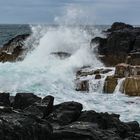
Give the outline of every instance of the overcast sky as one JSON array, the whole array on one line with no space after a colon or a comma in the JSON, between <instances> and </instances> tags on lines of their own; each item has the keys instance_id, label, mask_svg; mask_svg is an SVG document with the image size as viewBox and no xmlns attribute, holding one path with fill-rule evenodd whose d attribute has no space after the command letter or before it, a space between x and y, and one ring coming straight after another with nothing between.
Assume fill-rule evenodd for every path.
<instances>
[{"instance_id":1,"label":"overcast sky","mask_svg":"<svg viewBox=\"0 0 140 140\"><path fill-rule=\"evenodd\" d=\"M120 21L138 25L139 23L140 25L140 0L0 0L0 23L48 23L65 22L74 23L77 19L80 23L99 24L110 24L115 21Z\"/></svg>"}]
</instances>

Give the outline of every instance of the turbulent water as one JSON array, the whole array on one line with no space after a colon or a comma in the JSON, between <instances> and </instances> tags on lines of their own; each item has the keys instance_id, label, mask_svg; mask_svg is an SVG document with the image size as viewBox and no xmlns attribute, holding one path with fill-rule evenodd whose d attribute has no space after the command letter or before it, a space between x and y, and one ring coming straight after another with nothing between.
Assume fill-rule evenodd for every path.
<instances>
[{"instance_id":1,"label":"turbulent water","mask_svg":"<svg viewBox=\"0 0 140 140\"><path fill-rule=\"evenodd\" d=\"M90 41L92 37L99 36L103 36L100 31L100 30L93 26L89 28L82 26L51 26L39 25L37 26L30 26L32 33L31 37L26 40L25 45L29 50L25 58L22 62L8 63L0 63L0 92L8 92L12 94L19 92L32 92L37 95L42 96L51 95L55 97L55 103L58 103L71 100L81 102L84 106L85 109L92 109L100 112L104 112L117 113L121 115L121 120L127 121L136 120L140 122L140 108L139 110L140 102L140 97L129 97L119 92L119 85L117 87L114 94L106 94L102 93L103 81L104 79L100 81L98 79L95 83L94 79L91 88L90 93L84 93L75 91L75 74L78 69L84 66L91 66L95 69L99 68L104 67L102 63L98 60L95 53L93 53L93 48L96 48L96 44L91 50ZM51 55L52 52L59 52L67 52L72 54L70 57L62 60L55 56ZM120 84L123 81L119 81Z\"/></svg>"}]
</instances>

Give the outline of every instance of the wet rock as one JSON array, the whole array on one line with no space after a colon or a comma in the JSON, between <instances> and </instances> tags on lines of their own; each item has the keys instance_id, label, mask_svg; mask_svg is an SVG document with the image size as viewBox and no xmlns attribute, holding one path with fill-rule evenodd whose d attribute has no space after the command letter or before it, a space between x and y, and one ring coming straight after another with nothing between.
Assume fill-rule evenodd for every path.
<instances>
[{"instance_id":1,"label":"wet rock","mask_svg":"<svg viewBox=\"0 0 140 140\"><path fill-rule=\"evenodd\" d=\"M54 127L56 127L60 125L60 126L62 125L66 125L71 123L77 120L81 113L82 109L83 109L82 104L75 102L65 102L60 104L59 104L55 106L54 107L54 108L51 114L47 117L46 116L47 121L51 123Z\"/></svg>"},{"instance_id":2,"label":"wet rock","mask_svg":"<svg viewBox=\"0 0 140 140\"><path fill-rule=\"evenodd\" d=\"M43 118L44 117L43 110L42 112L43 108L45 111L46 109L45 105L44 107L39 106L41 105L34 105L36 104L32 105L28 107L23 110L24 113L29 115L33 115L39 118Z\"/></svg>"},{"instance_id":3,"label":"wet rock","mask_svg":"<svg viewBox=\"0 0 140 140\"><path fill-rule=\"evenodd\" d=\"M131 129L132 131L136 131L139 130L139 123L135 121L130 122L126 123Z\"/></svg>"},{"instance_id":4,"label":"wet rock","mask_svg":"<svg viewBox=\"0 0 140 140\"><path fill-rule=\"evenodd\" d=\"M0 114L3 113L9 113L13 112L13 108L11 107L0 106Z\"/></svg>"},{"instance_id":5,"label":"wet rock","mask_svg":"<svg viewBox=\"0 0 140 140\"><path fill-rule=\"evenodd\" d=\"M130 72L131 68L130 70L130 65L123 63L116 65L115 70L115 76L119 78L127 77L131 75L131 70Z\"/></svg>"},{"instance_id":6,"label":"wet rock","mask_svg":"<svg viewBox=\"0 0 140 140\"><path fill-rule=\"evenodd\" d=\"M83 71L83 69L81 69L76 72L76 77L81 77L90 75L94 75L95 73L95 71L94 70L90 70L90 69L87 71Z\"/></svg>"},{"instance_id":7,"label":"wet rock","mask_svg":"<svg viewBox=\"0 0 140 140\"><path fill-rule=\"evenodd\" d=\"M52 52L51 54L62 59L63 59L67 58L71 56L71 54L66 52Z\"/></svg>"},{"instance_id":8,"label":"wet rock","mask_svg":"<svg viewBox=\"0 0 140 140\"><path fill-rule=\"evenodd\" d=\"M100 74L96 74L95 77L95 79L101 79L101 75Z\"/></svg>"},{"instance_id":9,"label":"wet rock","mask_svg":"<svg viewBox=\"0 0 140 140\"><path fill-rule=\"evenodd\" d=\"M112 71L112 69L104 69L100 72L103 74L104 74L108 73Z\"/></svg>"},{"instance_id":10,"label":"wet rock","mask_svg":"<svg viewBox=\"0 0 140 140\"><path fill-rule=\"evenodd\" d=\"M0 48L0 62L5 62L10 61L8 62L13 62L17 60L18 60L22 59L20 57L24 51L25 49L23 48L24 44L24 42L29 36L29 34L22 34L24 35L19 35L10 40L5 44L4 44L2 48Z\"/></svg>"},{"instance_id":11,"label":"wet rock","mask_svg":"<svg viewBox=\"0 0 140 140\"><path fill-rule=\"evenodd\" d=\"M140 49L140 34L138 37L137 35L134 45L134 51L138 51L139 53Z\"/></svg>"},{"instance_id":12,"label":"wet rock","mask_svg":"<svg viewBox=\"0 0 140 140\"><path fill-rule=\"evenodd\" d=\"M44 97L42 100L41 104L42 106L46 106L45 111L43 108L44 116L42 117L45 117L49 115L53 110L54 97L49 95L49 96Z\"/></svg>"},{"instance_id":13,"label":"wet rock","mask_svg":"<svg viewBox=\"0 0 140 140\"><path fill-rule=\"evenodd\" d=\"M138 77L129 77L125 78L123 85L123 92L128 95L131 96L140 96L140 77L136 76Z\"/></svg>"},{"instance_id":14,"label":"wet rock","mask_svg":"<svg viewBox=\"0 0 140 140\"><path fill-rule=\"evenodd\" d=\"M90 122L94 124L94 126L96 126L98 128L102 130L111 130L117 134L122 138L124 138L128 136L129 134L130 131L131 133L131 128L129 127L130 126L124 123L119 120L119 115L115 114L101 113L97 113L94 111L83 111L81 115L78 120L78 121L83 122Z\"/></svg>"},{"instance_id":15,"label":"wet rock","mask_svg":"<svg viewBox=\"0 0 140 140\"><path fill-rule=\"evenodd\" d=\"M105 78L104 87L104 93L113 93L118 83L118 79L116 77L112 76L107 76L106 80Z\"/></svg>"},{"instance_id":16,"label":"wet rock","mask_svg":"<svg viewBox=\"0 0 140 140\"><path fill-rule=\"evenodd\" d=\"M10 94L8 93L0 93L0 106L10 106L10 102L9 97Z\"/></svg>"},{"instance_id":17,"label":"wet rock","mask_svg":"<svg viewBox=\"0 0 140 140\"><path fill-rule=\"evenodd\" d=\"M95 69L89 68L82 68L76 72L76 76L77 78L86 76L90 76L100 74L105 74L113 70L110 69L106 69L106 67L104 70L104 68L93 70Z\"/></svg>"},{"instance_id":18,"label":"wet rock","mask_svg":"<svg viewBox=\"0 0 140 140\"><path fill-rule=\"evenodd\" d=\"M21 103L23 103L23 98L27 102L28 106L23 110L16 109L11 107L0 106L0 140L31 140L29 139L36 140L139 140L140 136L140 128L138 123L134 121L135 122L127 122L125 123L120 121L119 116L120 115L114 114L102 113L98 113L92 110L86 111L82 111L83 108L81 103L75 102L66 102L53 106L54 97L50 96L46 96L41 101L39 97L34 96L30 93L25 95L25 93L18 93L15 98L20 95ZM49 108L48 114L44 117L44 111L47 111L47 107ZM24 109L23 105L19 107ZM28 104L29 100L31 103L31 105ZM38 98L36 102L36 98Z\"/></svg>"},{"instance_id":19,"label":"wet rock","mask_svg":"<svg viewBox=\"0 0 140 140\"><path fill-rule=\"evenodd\" d=\"M48 116L53 110L53 106L54 98L53 96L48 96L44 97L41 101L42 102L36 102L32 105L24 109L24 113L33 115L38 117L39 118L44 118Z\"/></svg>"},{"instance_id":20,"label":"wet rock","mask_svg":"<svg viewBox=\"0 0 140 140\"><path fill-rule=\"evenodd\" d=\"M68 140L111 140L115 139L117 140L121 140L121 138L112 131L108 130L105 131L103 130L98 129L95 124L86 122L76 122L69 125L65 126L64 126L58 129L54 130L53 139L54 140L58 140L62 139L66 140L70 139Z\"/></svg>"},{"instance_id":21,"label":"wet rock","mask_svg":"<svg viewBox=\"0 0 140 140\"><path fill-rule=\"evenodd\" d=\"M140 50L139 44L140 40L140 28L134 27L130 25L123 23L117 23L119 22L112 24L111 28L106 31L106 38L102 38L98 37L99 38L92 39L91 44L95 42L98 43L98 51L99 55L103 55L105 57L99 58L106 66L114 66L119 63L125 63L126 59L127 56L132 52L139 52ZM140 61L136 61L138 65L139 63L140 65Z\"/></svg>"},{"instance_id":22,"label":"wet rock","mask_svg":"<svg viewBox=\"0 0 140 140\"><path fill-rule=\"evenodd\" d=\"M88 92L89 90L89 80L78 80L77 78L76 85L76 91L84 91Z\"/></svg>"},{"instance_id":23,"label":"wet rock","mask_svg":"<svg viewBox=\"0 0 140 140\"><path fill-rule=\"evenodd\" d=\"M113 67L120 63L125 63L126 61L126 57L128 56L120 54L119 56L117 55L111 54L107 54L105 55L102 56L104 57L100 57L99 60L101 60L101 62L105 64L105 66L110 67L114 66Z\"/></svg>"},{"instance_id":24,"label":"wet rock","mask_svg":"<svg viewBox=\"0 0 140 140\"><path fill-rule=\"evenodd\" d=\"M111 32L119 30L122 30L127 28L128 29L133 29L133 26L131 25L120 22L116 22L112 24L111 28L107 30L107 32Z\"/></svg>"},{"instance_id":25,"label":"wet rock","mask_svg":"<svg viewBox=\"0 0 140 140\"><path fill-rule=\"evenodd\" d=\"M10 102L10 106L14 106L13 105L15 99L15 96L10 96L9 98Z\"/></svg>"},{"instance_id":26,"label":"wet rock","mask_svg":"<svg viewBox=\"0 0 140 140\"><path fill-rule=\"evenodd\" d=\"M139 65L140 63L140 52L133 52L129 53L129 54L126 59L126 63L130 64L131 65Z\"/></svg>"},{"instance_id":27,"label":"wet rock","mask_svg":"<svg viewBox=\"0 0 140 140\"><path fill-rule=\"evenodd\" d=\"M117 65L116 64L115 73L115 77L121 78L126 77L135 76L140 75L140 66L139 65L135 66L130 65L128 64L122 63Z\"/></svg>"},{"instance_id":28,"label":"wet rock","mask_svg":"<svg viewBox=\"0 0 140 140\"><path fill-rule=\"evenodd\" d=\"M13 107L16 109L24 109L29 106L35 103L35 102L39 102L42 100L40 99L42 98L38 97L32 93L17 93L14 100Z\"/></svg>"},{"instance_id":29,"label":"wet rock","mask_svg":"<svg viewBox=\"0 0 140 140\"><path fill-rule=\"evenodd\" d=\"M5 113L0 115L0 139L3 140L31 140L29 139L36 140L50 140L50 138L52 134L52 128L50 124L49 124L44 120L39 119L35 117L26 115L19 113L14 112L12 113Z\"/></svg>"}]
</instances>

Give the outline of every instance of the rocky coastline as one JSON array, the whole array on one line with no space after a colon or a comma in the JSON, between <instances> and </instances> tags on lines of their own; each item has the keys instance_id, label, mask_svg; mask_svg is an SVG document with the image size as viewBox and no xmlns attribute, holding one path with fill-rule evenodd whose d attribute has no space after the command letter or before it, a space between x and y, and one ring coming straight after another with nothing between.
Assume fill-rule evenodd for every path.
<instances>
[{"instance_id":1,"label":"rocky coastline","mask_svg":"<svg viewBox=\"0 0 140 140\"><path fill-rule=\"evenodd\" d=\"M50 95L43 98L39 97L32 93L18 93L14 96L9 96L12 94L6 93L0 93L0 140L140 140L140 128L139 123L135 121L131 122L122 122L119 118L119 114L99 113L93 110L84 110L82 104L77 102L72 101L60 103L61 104L54 105L54 97ZM96 81L104 79L103 92L106 94L113 94L120 80L121 82L122 80L119 91L129 96L140 96L140 28L136 27L123 23L115 22L111 27L111 28L103 32L106 36L105 38L97 37L91 40L91 48L93 44L97 44L98 55L97 55L99 60L103 62L105 66L104 68L94 69L90 67L84 67L79 69L76 73L76 91L89 92L90 90L90 79L86 78L90 76ZM0 49L0 62L10 62L21 61L23 58L20 56L26 51L24 47L24 41L31 35L27 34L22 34L24 35L19 35L13 38ZM70 58L71 54L64 52L54 52L51 54L60 58L61 59ZM114 69L110 68L113 67Z\"/></svg>"},{"instance_id":2,"label":"rocky coastline","mask_svg":"<svg viewBox=\"0 0 140 140\"><path fill-rule=\"evenodd\" d=\"M5 62L13 62L23 60L23 58L21 57L23 53L24 53L26 49L24 47L24 41L31 35L29 34L21 34L23 35L18 35L13 38L6 43L4 44L2 48L0 48L0 62L4 63Z\"/></svg>"},{"instance_id":3,"label":"rocky coastline","mask_svg":"<svg viewBox=\"0 0 140 140\"><path fill-rule=\"evenodd\" d=\"M89 91L90 83L90 79L86 78L84 78L90 76L95 80L102 79L106 77L104 81L103 93L114 93L115 90L120 80L121 81L122 81L120 86L119 91L127 95L132 96L140 96L140 28L138 27L134 27L131 25L119 22L117 22L112 25L110 29L103 31L107 38L95 37L95 38L91 40L91 46L95 44L97 44L98 55L98 59L102 61L106 67L102 69L97 69L97 70L90 68L81 68L78 72L77 70L76 79L76 90L80 91L84 91L88 92ZM111 70L112 72L106 76L104 72L109 73ZM108 67L114 67L115 71L112 70Z\"/></svg>"},{"instance_id":4,"label":"rocky coastline","mask_svg":"<svg viewBox=\"0 0 140 140\"><path fill-rule=\"evenodd\" d=\"M16 96L12 96L8 93L0 93L0 139L3 140L75 140L79 139L80 140L140 140L140 128L138 122L135 121L131 122L120 122L119 115L115 114L102 113L98 113L93 110L84 111L81 103L71 101L58 104L54 106L54 97L50 95L43 98L38 97L32 93L17 93Z\"/></svg>"}]
</instances>

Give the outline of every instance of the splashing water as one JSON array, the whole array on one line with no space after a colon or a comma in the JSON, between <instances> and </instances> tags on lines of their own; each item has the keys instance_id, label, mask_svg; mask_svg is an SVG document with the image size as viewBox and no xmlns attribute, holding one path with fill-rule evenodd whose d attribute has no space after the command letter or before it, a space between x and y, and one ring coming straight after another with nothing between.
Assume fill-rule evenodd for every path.
<instances>
[{"instance_id":1,"label":"splashing water","mask_svg":"<svg viewBox=\"0 0 140 140\"><path fill-rule=\"evenodd\" d=\"M131 98L125 95L118 92L119 86L117 88L114 94L106 94L102 93L103 84L105 76L102 81L97 80L96 83L92 78L91 89L92 89L90 93L84 93L75 91L74 78L75 80L75 74L78 69L84 66L92 66L94 69L103 67L103 64L96 58L96 54L91 51L90 45L90 41L94 36L103 36L96 28L92 28L94 35L89 34L84 27L74 26L67 26L69 25L61 26L46 26L40 25L38 26L31 26L33 34L31 36L25 43L29 50L25 58L22 62L8 63L0 63L0 92L8 92L14 94L18 92L32 92L37 95L42 96L51 95L55 97L55 103L58 103L71 100L81 102L84 106L85 109L92 109L100 112L104 112L117 113L121 115L121 120L127 121L136 120L140 122L140 112L139 108L140 102L139 97L135 97ZM50 54L53 52L66 52L71 54L70 57L62 60Z\"/></svg>"}]
</instances>

